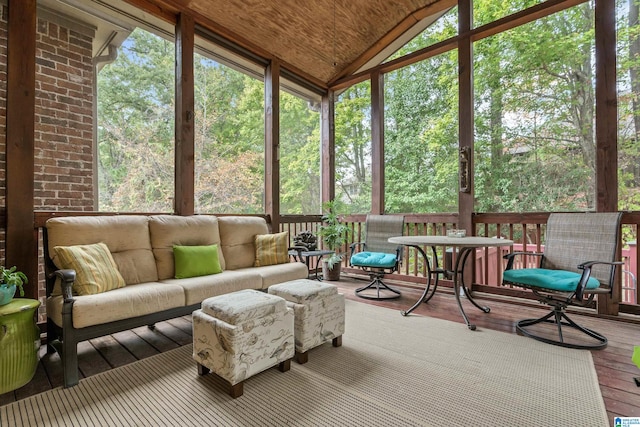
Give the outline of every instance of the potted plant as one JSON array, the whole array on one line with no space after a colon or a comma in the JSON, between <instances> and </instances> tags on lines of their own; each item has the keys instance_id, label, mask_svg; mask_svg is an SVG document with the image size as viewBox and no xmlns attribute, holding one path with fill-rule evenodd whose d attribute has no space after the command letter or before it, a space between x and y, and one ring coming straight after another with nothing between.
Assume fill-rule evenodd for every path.
<instances>
[{"instance_id":1,"label":"potted plant","mask_svg":"<svg viewBox=\"0 0 640 427\"><path fill-rule=\"evenodd\" d=\"M23 272L17 270L16 265L8 269L3 266L0 266L0 306L8 304L13 298L18 288L20 291L20 296L24 296L23 284L28 283L28 280L26 276Z\"/></svg>"},{"instance_id":2,"label":"potted plant","mask_svg":"<svg viewBox=\"0 0 640 427\"><path fill-rule=\"evenodd\" d=\"M346 254L340 251L349 238L350 230L348 226L340 221L340 216L337 211L335 201L332 200L324 203L323 208L327 212L322 218L322 223L318 229L318 234L322 239L325 248L335 252L323 260L323 275L326 280L339 280L341 267L341 262Z\"/></svg>"}]
</instances>

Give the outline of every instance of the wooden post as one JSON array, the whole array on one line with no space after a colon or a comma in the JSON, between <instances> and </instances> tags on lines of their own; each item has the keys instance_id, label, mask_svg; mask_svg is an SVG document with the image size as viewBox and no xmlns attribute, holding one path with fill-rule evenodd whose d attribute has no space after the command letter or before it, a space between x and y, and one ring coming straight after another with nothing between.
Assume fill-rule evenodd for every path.
<instances>
[{"instance_id":1,"label":"wooden post","mask_svg":"<svg viewBox=\"0 0 640 427\"><path fill-rule=\"evenodd\" d=\"M178 215L194 215L194 171L195 167L194 152L194 70L193 66L194 56L194 19L189 15L183 13L178 16L176 25L175 66L176 91L175 96L175 193L174 209Z\"/></svg>"},{"instance_id":2,"label":"wooden post","mask_svg":"<svg viewBox=\"0 0 640 427\"><path fill-rule=\"evenodd\" d=\"M473 56L471 40L469 34L471 29L472 13L472 0L461 0L458 5L459 23L459 33L461 37L458 43L459 65L459 147L461 152L468 152L466 171L459 170L459 178L463 177L463 172L468 172L466 179L466 192L461 187L458 193L459 212L458 217L458 228L465 229L468 235L474 235L473 225L474 197L474 151L473 147L474 131L473 79Z\"/></svg>"},{"instance_id":3,"label":"wooden post","mask_svg":"<svg viewBox=\"0 0 640 427\"><path fill-rule=\"evenodd\" d=\"M473 222L474 202L474 114L473 91L473 53L470 35L473 9L471 0L460 0L458 5L459 25L459 33L462 37L458 41L459 69L459 165L458 218L458 228L466 230L467 236L475 235ZM475 257L472 257L472 262L466 263L464 275L473 278L469 286L475 281L474 273L475 269ZM462 161L462 156L466 154L466 162Z\"/></svg>"},{"instance_id":4,"label":"wooden post","mask_svg":"<svg viewBox=\"0 0 640 427\"><path fill-rule=\"evenodd\" d=\"M372 156L372 187L371 214L383 214L385 210L384 189L385 191L384 148L384 75L377 71L371 75L371 112Z\"/></svg>"},{"instance_id":5,"label":"wooden post","mask_svg":"<svg viewBox=\"0 0 640 427\"><path fill-rule=\"evenodd\" d=\"M600 212L614 212L618 210L618 181L617 177L618 167L617 122L616 59L616 45L615 0L596 0L595 5L595 95L596 169L595 173L596 187L596 210ZM621 273L618 277L612 297L598 296L597 310L601 314L617 315L622 291Z\"/></svg>"},{"instance_id":6,"label":"wooden post","mask_svg":"<svg viewBox=\"0 0 640 427\"><path fill-rule=\"evenodd\" d=\"M335 102L333 90L329 90L322 98L321 125L321 185L322 203L335 199Z\"/></svg>"},{"instance_id":7,"label":"wooden post","mask_svg":"<svg viewBox=\"0 0 640 427\"><path fill-rule=\"evenodd\" d=\"M279 200L279 183L280 179L279 168L279 108L280 64L278 60L272 60L266 69L265 80L265 211L271 218L272 232L279 232L280 217Z\"/></svg>"},{"instance_id":8,"label":"wooden post","mask_svg":"<svg viewBox=\"0 0 640 427\"><path fill-rule=\"evenodd\" d=\"M6 156L6 231L5 264L8 268L14 265L28 277L29 283L25 291L25 297L38 299L38 232L34 225L34 144L35 108L36 8L36 0L9 0L8 5L7 79Z\"/></svg>"}]
</instances>

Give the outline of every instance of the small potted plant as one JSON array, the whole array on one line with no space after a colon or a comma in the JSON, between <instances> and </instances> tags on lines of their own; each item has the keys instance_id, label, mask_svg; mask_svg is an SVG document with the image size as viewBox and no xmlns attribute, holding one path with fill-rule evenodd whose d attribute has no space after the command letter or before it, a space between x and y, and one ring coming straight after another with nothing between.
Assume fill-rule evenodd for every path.
<instances>
[{"instance_id":1,"label":"small potted plant","mask_svg":"<svg viewBox=\"0 0 640 427\"><path fill-rule=\"evenodd\" d=\"M23 285L29 281L23 272L17 270L16 265L8 269L3 266L0 266L0 306L8 304L13 298L18 288L20 291L20 296L24 296L24 292Z\"/></svg>"},{"instance_id":2,"label":"small potted plant","mask_svg":"<svg viewBox=\"0 0 640 427\"><path fill-rule=\"evenodd\" d=\"M341 267L341 262L346 254L340 251L349 238L350 230L348 226L340 221L340 216L337 211L335 201L324 202L323 208L327 212L322 218L323 223L318 227L318 234L322 239L325 248L335 252L323 260L323 275L326 280L339 280Z\"/></svg>"}]
</instances>

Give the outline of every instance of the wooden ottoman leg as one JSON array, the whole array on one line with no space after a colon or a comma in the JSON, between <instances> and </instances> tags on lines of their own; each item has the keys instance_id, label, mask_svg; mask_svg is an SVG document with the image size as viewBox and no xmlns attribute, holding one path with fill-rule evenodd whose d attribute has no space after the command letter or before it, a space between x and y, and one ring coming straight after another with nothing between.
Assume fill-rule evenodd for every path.
<instances>
[{"instance_id":1,"label":"wooden ottoman leg","mask_svg":"<svg viewBox=\"0 0 640 427\"><path fill-rule=\"evenodd\" d=\"M232 398L237 398L243 395L243 382L241 382L234 385L230 385L229 393Z\"/></svg>"},{"instance_id":2,"label":"wooden ottoman leg","mask_svg":"<svg viewBox=\"0 0 640 427\"><path fill-rule=\"evenodd\" d=\"M309 351L304 352L300 352L296 351L295 355L297 363L302 364L304 364L308 362L308 357L309 359L308 352Z\"/></svg>"},{"instance_id":3,"label":"wooden ottoman leg","mask_svg":"<svg viewBox=\"0 0 640 427\"><path fill-rule=\"evenodd\" d=\"M207 374L210 372L209 368L206 367L198 363L197 366L198 370L198 374L202 376Z\"/></svg>"},{"instance_id":4,"label":"wooden ottoman leg","mask_svg":"<svg viewBox=\"0 0 640 427\"><path fill-rule=\"evenodd\" d=\"M333 347L340 347L342 344L342 335L334 338L333 337L332 343Z\"/></svg>"},{"instance_id":5,"label":"wooden ottoman leg","mask_svg":"<svg viewBox=\"0 0 640 427\"><path fill-rule=\"evenodd\" d=\"M292 359L288 359L284 361L279 363L278 368L281 372L285 372L290 370L291 360Z\"/></svg>"}]
</instances>

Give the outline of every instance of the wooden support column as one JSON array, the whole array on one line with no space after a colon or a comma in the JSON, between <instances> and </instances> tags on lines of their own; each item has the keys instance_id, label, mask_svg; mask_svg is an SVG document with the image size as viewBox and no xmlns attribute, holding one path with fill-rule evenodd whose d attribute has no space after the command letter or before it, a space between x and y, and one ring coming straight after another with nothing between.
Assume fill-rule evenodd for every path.
<instances>
[{"instance_id":1,"label":"wooden support column","mask_svg":"<svg viewBox=\"0 0 640 427\"><path fill-rule=\"evenodd\" d=\"M617 123L616 54L615 0L596 0L595 5L595 107L596 121L595 125L596 139L596 164L595 168L596 192L596 210L600 212L614 212L618 210L618 164ZM618 305L621 298L621 274L618 274L618 280L612 297L598 297L598 313L618 315Z\"/></svg>"},{"instance_id":2,"label":"wooden support column","mask_svg":"<svg viewBox=\"0 0 640 427\"><path fill-rule=\"evenodd\" d=\"M189 14L179 14L176 25L175 62L175 77L176 81L175 96L175 192L174 210L179 215L194 215L194 171L195 167L194 152L194 70L193 66L194 58L194 20Z\"/></svg>"},{"instance_id":3,"label":"wooden support column","mask_svg":"<svg viewBox=\"0 0 640 427\"><path fill-rule=\"evenodd\" d=\"M376 71L371 75L371 116L372 150L372 187L371 214L383 214L385 210L385 206L384 193L385 189L384 144L384 75Z\"/></svg>"},{"instance_id":4,"label":"wooden support column","mask_svg":"<svg viewBox=\"0 0 640 427\"><path fill-rule=\"evenodd\" d=\"M36 0L8 0L7 81L6 156L6 219L5 266L10 267L14 265L28 277L29 282L25 290L25 297L38 299L38 233L34 226L34 150L35 94L36 22Z\"/></svg>"},{"instance_id":5,"label":"wooden support column","mask_svg":"<svg viewBox=\"0 0 640 427\"><path fill-rule=\"evenodd\" d=\"M265 80L265 213L271 216L272 228L272 232L278 232L280 221L279 192L280 185L279 160L279 145L280 141L279 110L280 64L278 60L272 60L266 69Z\"/></svg>"},{"instance_id":6,"label":"wooden support column","mask_svg":"<svg viewBox=\"0 0 640 427\"><path fill-rule=\"evenodd\" d=\"M321 182L321 195L323 204L335 198L335 104L334 91L330 90L322 97L321 124Z\"/></svg>"},{"instance_id":7,"label":"wooden support column","mask_svg":"<svg viewBox=\"0 0 640 427\"><path fill-rule=\"evenodd\" d=\"M458 214L458 228L465 229L468 235L474 235L473 228L474 194L474 163L473 159L474 118L473 89L473 53L470 35L472 20L472 0L461 0L458 5L459 23L459 32L461 36L458 43L459 80L459 153L467 152L468 156L466 167L466 171L459 170L459 182L463 173L468 172L465 183L468 190L463 191L463 187L459 187L458 198L459 209Z\"/></svg>"}]
</instances>

